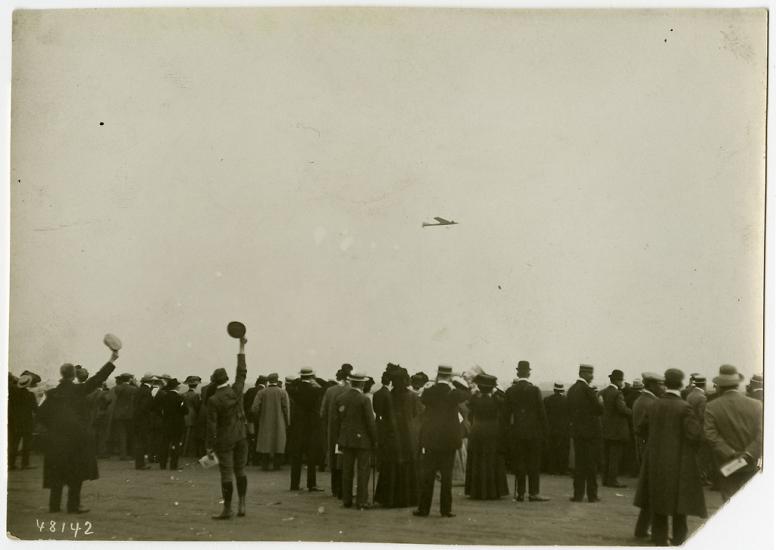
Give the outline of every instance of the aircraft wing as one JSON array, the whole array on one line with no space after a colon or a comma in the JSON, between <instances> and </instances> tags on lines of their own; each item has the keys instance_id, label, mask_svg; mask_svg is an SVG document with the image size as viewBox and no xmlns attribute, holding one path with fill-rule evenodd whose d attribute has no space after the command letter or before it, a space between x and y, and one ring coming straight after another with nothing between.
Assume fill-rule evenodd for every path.
<instances>
[{"instance_id":1,"label":"aircraft wing","mask_svg":"<svg viewBox=\"0 0 776 550\"><path fill-rule=\"evenodd\" d=\"M452 223L450 221L440 217L434 217L435 220L441 224L448 224Z\"/></svg>"}]
</instances>

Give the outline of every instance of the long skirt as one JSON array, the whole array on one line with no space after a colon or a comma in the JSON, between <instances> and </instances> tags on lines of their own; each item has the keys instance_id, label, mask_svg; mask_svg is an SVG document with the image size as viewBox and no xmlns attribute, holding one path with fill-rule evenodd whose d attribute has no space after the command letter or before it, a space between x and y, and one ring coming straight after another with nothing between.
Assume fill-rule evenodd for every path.
<instances>
[{"instance_id":1,"label":"long skirt","mask_svg":"<svg viewBox=\"0 0 776 550\"><path fill-rule=\"evenodd\" d=\"M418 489L417 466L414 462L405 462L383 461L381 466L374 498L375 502L386 508L397 508L414 506L418 505Z\"/></svg>"},{"instance_id":2,"label":"long skirt","mask_svg":"<svg viewBox=\"0 0 776 550\"><path fill-rule=\"evenodd\" d=\"M497 499L509 493L504 456L500 453L491 451L469 451L466 470L465 494L472 499L481 500L490 500Z\"/></svg>"}]
</instances>

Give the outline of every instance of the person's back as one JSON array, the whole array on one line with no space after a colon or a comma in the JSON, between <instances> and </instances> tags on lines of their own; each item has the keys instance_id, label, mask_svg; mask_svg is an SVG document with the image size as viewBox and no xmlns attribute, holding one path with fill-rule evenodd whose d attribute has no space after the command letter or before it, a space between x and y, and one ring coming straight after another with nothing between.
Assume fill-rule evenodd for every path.
<instances>
[{"instance_id":1,"label":"person's back","mask_svg":"<svg viewBox=\"0 0 776 550\"><path fill-rule=\"evenodd\" d=\"M137 387L126 382L118 383L114 388L115 400L113 414L113 420L131 420L133 417L133 406L135 395L138 390Z\"/></svg>"},{"instance_id":2,"label":"person's back","mask_svg":"<svg viewBox=\"0 0 776 550\"><path fill-rule=\"evenodd\" d=\"M425 407L423 414L423 421L421 429L421 448L438 451L454 451L462 445L462 436L460 426L458 404L468 399L469 395L461 390L453 389L446 383L438 383L424 390L420 400Z\"/></svg>"},{"instance_id":3,"label":"person's back","mask_svg":"<svg viewBox=\"0 0 776 550\"><path fill-rule=\"evenodd\" d=\"M569 417L567 397L563 394L555 393L544 399L544 405L548 420L549 429L551 433L560 434L568 434L569 430Z\"/></svg>"},{"instance_id":4,"label":"person's back","mask_svg":"<svg viewBox=\"0 0 776 550\"><path fill-rule=\"evenodd\" d=\"M340 394L335 401L335 406L337 417L336 425L337 441L340 448L370 449L376 446L377 439L376 428L372 412L370 421L371 404L368 397L360 391L349 387L348 390Z\"/></svg>"},{"instance_id":5,"label":"person's back","mask_svg":"<svg viewBox=\"0 0 776 550\"><path fill-rule=\"evenodd\" d=\"M571 432L572 437L579 438L600 438L602 431L600 418L603 411L603 406L599 403L595 392L589 385L582 381L578 381L568 389L567 395Z\"/></svg>"},{"instance_id":6,"label":"person's back","mask_svg":"<svg viewBox=\"0 0 776 550\"><path fill-rule=\"evenodd\" d=\"M547 434L547 421L540 390L526 379L521 380L507 389L505 401L505 413L507 424L510 428L512 435L518 439L541 439Z\"/></svg>"}]
</instances>

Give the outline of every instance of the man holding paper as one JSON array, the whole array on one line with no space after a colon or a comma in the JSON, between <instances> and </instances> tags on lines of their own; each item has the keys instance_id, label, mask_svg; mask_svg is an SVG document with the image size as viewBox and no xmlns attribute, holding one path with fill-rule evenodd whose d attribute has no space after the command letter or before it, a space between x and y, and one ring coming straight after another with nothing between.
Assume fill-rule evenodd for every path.
<instances>
[{"instance_id":1,"label":"man holding paper","mask_svg":"<svg viewBox=\"0 0 776 550\"><path fill-rule=\"evenodd\" d=\"M761 401L747 397L737 390L743 378L732 365L722 365L719 370L719 375L712 380L718 388L719 397L706 405L704 420L704 428L705 436L713 451L716 463L722 470L720 489L724 501L728 500L745 484L750 480L757 471L757 463L762 454L762 424L763 406Z\"/></svg>"}]
</instances>

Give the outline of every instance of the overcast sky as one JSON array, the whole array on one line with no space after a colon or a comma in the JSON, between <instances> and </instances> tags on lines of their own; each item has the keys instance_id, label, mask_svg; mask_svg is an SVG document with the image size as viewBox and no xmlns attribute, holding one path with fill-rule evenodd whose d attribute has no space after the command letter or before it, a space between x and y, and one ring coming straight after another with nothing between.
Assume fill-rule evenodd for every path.
<instances>
[{"instance_id":1,"label":"overcast sky","mask_svg":"<svg viewBox=\"0 0 776 550\"><path fill-rule=\"evenodd\" d=\"M594 364L599 385L615 367L632 379L644 371L674 367L713 375L721 363L733 363L748 376L762 370L762 307L766 11L539 12L348 9L17 12L14 23L12 129L10 371L29 369L55 381L61 362L77 362L95 371L109 355L101 336L110 331L124 339L119 372L207 376L218 366L233 372L237 344L224 330L231 319L247 324L249 380L270 371L286 375L308 365L327 378L345 361L377 377L389 360L431 375L441 363L463 370L477 364L507 382L520 358L531 361L536 382L574 381L580 361ZM456 226L420 228L436 215L460 222Z\"/></svg>"}]
</instances>

